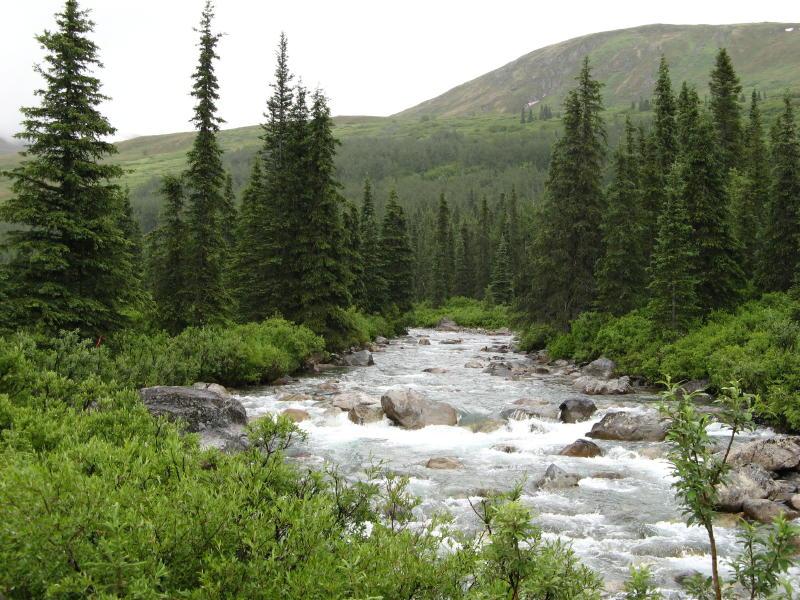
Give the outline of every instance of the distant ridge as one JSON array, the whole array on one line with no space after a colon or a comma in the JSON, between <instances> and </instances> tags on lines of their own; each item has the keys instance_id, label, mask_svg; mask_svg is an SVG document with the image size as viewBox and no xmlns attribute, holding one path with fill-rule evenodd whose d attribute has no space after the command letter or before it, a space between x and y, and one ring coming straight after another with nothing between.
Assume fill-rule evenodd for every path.
<instances>
[{"instance_id":1,"label":"distant ridge","mask_svg":"<svg viewBox=\"0 0 800 600\"><path fill-rule=\"evenodd\" d=\"M800 23L755 23L726 25L679 25L657 24L587 35L535 50L499 68L395 115L400 117L417 116L469 116L483 114L519 113L525 104L544 102L555 108L573 83L582 58L589 54L596 78L605 83L603 94L607 106L624 105L650 96L660 55L664 54L669 62L674 82L685 80L696 85L701 94L705 93L708 75L719 47L727 47L746 92L756 87L768 93L778 93L787 88L798 89L800 85Z\"/></svg>"}]
</instances>

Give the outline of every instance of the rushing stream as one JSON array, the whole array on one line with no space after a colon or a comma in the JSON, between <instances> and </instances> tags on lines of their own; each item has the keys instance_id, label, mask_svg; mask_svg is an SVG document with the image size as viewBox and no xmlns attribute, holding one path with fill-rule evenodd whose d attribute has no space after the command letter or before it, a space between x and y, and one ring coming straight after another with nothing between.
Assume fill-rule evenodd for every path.
<instances>
[{"instance_id":1,"label":"rushing stream","mask_svg":"<svg viewBox=\"0 0 800 600\"><path fill-rule=\"evenodd\" d=\"M478 368L467 368L463 365L479 356L487 364L495 353L482 351L483 347L510 343L510 336L412 330L409 337L395 340L374 356L375 366L340 369L304 378L287 386L252 389L239 397L251 417L295 407L307 411L311 418L299 425L310 434L297 459L315 466L329 460L350 476L359 476L370 460L382 460L391 469L411 476L410 490L424 500L419 510L419 519L446 508L466 530L478 525L467 499L486 490L509 490L516 482L524 481L524 501L534 509L537 521L546 533L568 541L583 560L606 578L608 590L618 590L631 564L650 563L660 585L669 590L679 589L675 577L692 570L710 574L706 533L697 527L687 528L681 518L671 490L670 465L663 459L665 443L598 441L605 454L597 458L576 458L558 455L561 448L584 436L609 409L642 410L658 401L653 395L592 396L599 409L590 420L574 424L542 419L512 420L503 428L487 433L474 433L467 427L430 426L417 430L405 430L384 421L356 426L345 413L313 400L280 401L279 396L291 393L320 394L320 384L335 383L340 391L358 391L379 399L383 392L398 385L416 388L429 399L448 402L458 410L461 424L495 416L518 398L543 398L558 401L577 395L569 379L552 375L531 375L516 381L491 375ZM536 483L551 463L583 477L576 488L538 490ZM734 519L720 520L717 537L722 556L731 554L735 537ZM463 468L451 470L428 469L425 465L430 457L454 457L463 463ZM429 336L431 345L417 345L418 336ZM504 361L527 359L511 353L502 356ZM426 367L447 369L445 373L425 373ZM459 344L439 343L451 338L462 338ZM754 435L771 435L764 429Z\"/></svg>"}]
</instances>

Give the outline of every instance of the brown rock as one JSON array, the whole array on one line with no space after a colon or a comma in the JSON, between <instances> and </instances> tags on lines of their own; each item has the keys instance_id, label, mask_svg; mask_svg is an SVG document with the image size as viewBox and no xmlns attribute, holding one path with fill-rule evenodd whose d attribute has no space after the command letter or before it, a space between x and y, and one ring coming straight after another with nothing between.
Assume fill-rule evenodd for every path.
<instances>
[{"instance_id":1,"label":"brown rock","mask_svg":"<svg viewBox=\"0 0 800 600\"><path fill-rule=\"evenodd\" d=\"M430 469L437 469L444 470L459 469L463 467L463 464L455 458L445 457L434 457L427 460L426 467Z\"/></svg>"},{"instance_id":2,"label":"brown rock","mask_svg":"<svg viewBox=\"0 0 800 600\"><path fill-rule=\"evenodd\" d=\"M560 455L576 457L590 458L600 456L603 454L602 450L596 443L583 439L579 439L562 449L559 453Z\"/></svg>"},{"instance_id":3,"label":"brown rock","mask_svg":"<svg viewBox=\"0 0 800 600\"><path fill-rule=\"evenodd\" d=\"M298 423L309 419L310 417L309 412L299 409L290 408L282 411L280 415L285 416L295 423Z\"/></svg>"}]
</instances>

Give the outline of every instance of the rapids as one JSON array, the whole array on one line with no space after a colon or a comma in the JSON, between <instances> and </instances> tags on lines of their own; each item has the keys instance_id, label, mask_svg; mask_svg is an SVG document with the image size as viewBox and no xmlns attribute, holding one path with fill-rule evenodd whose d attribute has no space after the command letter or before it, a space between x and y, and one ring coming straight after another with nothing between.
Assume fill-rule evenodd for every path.
<instances>
[{"instance_id":1,"label":"rapids","mask_svg":"<svg viewBox=\"0 0 800 600\"><path fill-rule=\"evenodd\" d=\"M363 467L378 459L391 469L411 476L410 490L424 500L417 510L420 521L443 508L453 514L459 527L474 529L478 522L467 501L481 490L508 490L517 482L524 482L523 500L531 506L545 534L567 540L584 562L602 574L609 590L619 590L631 564L650 563L660 587L673 593L680 588L675 577L694 570L711 575L705 531L684 524L673 496L669 464L662 458L666 447L664 443L597 441L605 453L601 458L575 458L558 455L564 446L582 437L610 410L639 410L656 405L658 398L652 395L592 396L599 409L589 421L572 424L540 419L510 421L506 427L489 433L474 433L465 427L433 426L411 431L390 425L388 420L363 426L349 422L346 411L331 415L331 409L314 401L289 402L277 400L280 395L295 392L316 394L321 383L336 382L341 391L360 391L379 399L383 392L395 386L412 386L434 401L446 401L458 409L461 424L494 416L518 398L546 398L558 402L576 394L567 378L550 375L533 375L513 381L463 366L476 356L488 362L495 353L481 352L485 346L510 343L510 336L411 330L409 337L394 340L374 356L375 366L341 369L304 377L290 385L247 390L238 396L251 418L289 408L305 409L312 418L299 424L309 436L294 458L314 467L331 461L350 477L363 476ZM537 490L535 483L551 463L582 477L577 488ZM716 534L722 557L734 551L735 518L722 516ZM464 466L456 470L435 470L424 467L428 459L439 456L456 457ZM502 360L526 360L525 355L509 353ZM429 346L417 345L418 336L430 337ZM446 368L446 373L425 373L424 368ZM460 337L463 343L449 345L440 341ZM496 446L512 446L518 451L507 454ZM771 435L770 430L759 430L752 435ZM724 434L717 426L712 433ZM620 478L608 478L609 471Z\"/></svg>"}]
</instances>

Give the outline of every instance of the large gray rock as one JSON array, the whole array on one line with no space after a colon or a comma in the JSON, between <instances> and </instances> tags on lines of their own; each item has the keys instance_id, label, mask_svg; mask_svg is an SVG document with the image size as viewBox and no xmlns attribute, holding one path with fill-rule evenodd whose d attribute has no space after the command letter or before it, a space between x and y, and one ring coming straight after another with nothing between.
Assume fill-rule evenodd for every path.
<instances>
[{"instance_id":1,"label":"large gray rock","mask_svg":"<svg viewBox=\"0 0 800 600\"><path fill-rule=\"evenodd\" d=\"M223 386L216 383L197 382L192 385L193 388L203 390L207 390L216 393L221 396L228 399L231 395L227 389Z\"/></svg>"},{"instance_id":2,"label":"large gray rock","mask_svg":"<svg viewBox=\"0 0 800 600\"><path fill-rule=\"evenodd\" d=\"M625 376L615 379L609 379L599 378L589 375L582 375L573 382L573 387L583 393L591 395L614 395L631 393L632 389L630 378Z\"/></svg>"},{"instance_id":3,"label":"large gray rock","mask_svg":"<svg viewBox=\"0 0 800 600\"><path fill-rule=\"evenodd\" d=\"M373 355L367 350L361 350L361 351L345 354L342 358L342 363L347 366L370 366L374 365Z\"/></svg>"},{"instance_id":4,"label":"large gray rock","mask_svg":"<svg viewBox=\"0 0 800 600\"><path fill-rule=\"evenodd\" d=\"M224 396L210 389L200 389L193 387L167 386L155 386L139 390L140 398L151 414L165 417L172 421L179 421L184 423L187 432L200 433L200 445L205 448L213 447L226 451L237 451L247 447L245 428L247 421L246 411L239 401L229 396Z\"/></svg>"},{"instance_id":5,"label":"large gray rock","mask_svg":"<svg viewBox=\"0 0 800 600\"><path fill-rule=\"evenodd\" d=\"M337 393L331 397L331 405L343 411L348 411L360 405L376 405L378 401L374 398L363 392L357 391L350 391Z\"/></svg>"},{"instance_id":6,"label":"large gray rock","mask_svg":"<svg viewBox=\"0 0 800 600\"><path fill-rule=\"evenodd\" d=\"M559 418L560 410L558 406L552 402L544 399L532 398L522 398L513 402L511 406L503 410L500 415L503 418L509 420L520 420L530 418L538 418L556 420Z\"/></svg>"},{"instance_id":7,"label":"large gray rock","mask_svg":"<svg viewBox=\"0 0 800 600\"><path fill-rule=\"evenodd\" d=\"M717 491L717 509L724 512L741 512L744 501L751 499L763 499L769 497L774 491L776 486L769 472L759 465L749 464L732 469L729 473L725 484L718 486Z\"/></svg>"},{"instance_id":8,"label":"large gray rock","mask_svg":"<svg viewBox=\"0 0 800 600\"><path fill-rule=\"evenodd\" d=\"M560 412L559 417L562 422L567 423L574 423L588 419L596 412L597 408L593 401L585 398L569 398L560 404L559 408Z\"/></svg>"},{"instance_id":9,"label":"large gray rock","mask_svg":"<svg viewBox=\"0 0 800 600\"><path fill-rule=\"evenodd\" d=\"M390 341L386 338L382 336L377 336L375 339L375 343L379 345L388 345Z\"/></svg>"},{"instance_id":10,"label":"large gray rock","mask_svg":"<svg viewBox=\"0 0 800 600\"><path fill-rule=\"evenodd\" d=\"M585 375L602 379L610 379L613 375L616 368L615 362L605 357L601 357L593 361L581 369L581 372Z\"/></svg>"},{"instance_id":11,"label":"large gray rock","mask_svg":"<svg viewBox=\"0 0 800 600\"><path fill-rule=\"evenodd\" d=\"M559 453L561 455L575 457L591 458L603 455L602 449L598 445L591 441L582 439L579 439L562 449Z\"/></svg>"},{"instance_id":12,"label":"large gray rock","mask_svg":"<svg viewBox=\"0 0 800 600\"><path fill-rule=\"evenodd\" d=\"M415 390L407 388L396 388L387 391L381 398L381 405L387 417L396 424L407 429L417 429L431 425L457 425L458 415L453 407L445 403L436 403L428 400Z\"/></svg>"},{"instance_id":13,"label":"large gray rock","mask_svg":"<svg viewBox=\"0 0 800 600\"><path fill-rule=\"evenodd\" d=\"M463 467L463 464L457 459L449 457L434 457L427 460L426 467L430 469L437 469L442 470L459 469Z\"/></svg>"},{"instance_id":14,"label":"large gray rock","mask_svg":"<svg viewBox=\"0 0 800 600\"><path fill-rule=\"evenodd\" d=\"M742 509L746 516L763 523L770 523L777 517L782 515L788 520L796 519L800 514L781 503L766 499L748 499L743 502Z\"/></svg>"},{"instance_id":15,"label":"large gray rock","mask_svg":"<svg viewBox=\"0 0 800 600\"><path fill-rule=\"evenodd\" d=\"M663 441L666 437L668 423L664 420L654 411L649 411L645 413L637 413L622 411L608 412L599 422L595 424L587 435L592 438L597 439L625 441Z\"/></svg>"},{"instance_id":16,"label":"large gray rock","mask_svg":"<svg viewBox=\"0 0 800 600\"><path fill-rule=\"evenodd\" d=\"M580 479L578 475L568 473L554 464L550 464L541 480L539 480L538 487L543 488L564 488L577 486Z\"/></svg>"},{"instance_id":17,"label":"large gray rock","mask_svg":"<svg viewBox=\"0 0 800 600\"><path fill-rule=\"evenodd\" d=\"M778 471L798 469L800 465L800 436L775 436L777 437L756 440L742 445L732 450L729 456L728 462L733 465L757 464L769 471Z\"/></svg>"}]
</instances>

